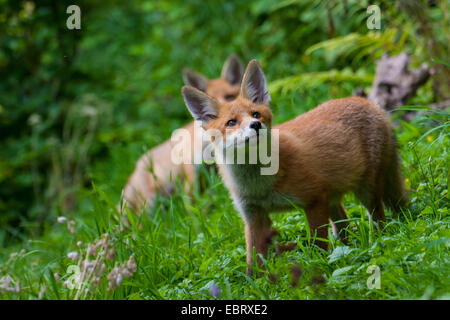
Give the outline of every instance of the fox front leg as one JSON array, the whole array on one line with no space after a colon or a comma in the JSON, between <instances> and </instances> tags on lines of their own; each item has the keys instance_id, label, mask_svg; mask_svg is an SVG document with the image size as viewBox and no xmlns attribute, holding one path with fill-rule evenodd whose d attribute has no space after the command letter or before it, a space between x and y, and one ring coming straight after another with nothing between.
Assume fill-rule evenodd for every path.
<instances>
[{"instance_id":1,"label":"fox front leg","mask_svg":"<svg viewBox=\"0 0 450 320\"><path fill-rule=\"evenodd\" d=\"M253 255L253 250L255 249L256 254L261 254L265 258L267 257L268 249L271 239L277 232L270 228L272 223L267 212L262 211L258 211L258 213L246 214L245 217L245 234L246 240L247 262L248 266L247 270L247 274L251 275L254 272L250 266L254 266ZM257 258L258 266L261 266L262 264L260 257Z\"/></svg>"}]
</instances>

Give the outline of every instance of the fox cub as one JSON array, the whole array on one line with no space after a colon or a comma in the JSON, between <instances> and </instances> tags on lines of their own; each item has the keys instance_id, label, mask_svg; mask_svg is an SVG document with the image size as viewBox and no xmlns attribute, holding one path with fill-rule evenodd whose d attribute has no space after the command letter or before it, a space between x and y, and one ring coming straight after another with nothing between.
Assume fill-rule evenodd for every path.
<instances>
[{"instance_id":1,"label":"fox cub","mask_svg":"<svg viewBox=\"0 0 450 320\"><path fill-rule=\"evenodd\" d=\"M244 221L248 264L252 265L253 250L266 257L272 232L269 212L290 210L294 204L305 209L309 227L319 247L327 250L328 224L330 218L334 235L345 241L345 228L348 224L346 212L341 203L344 194L354 192L380 227L385 218L383 204L398 212L407 201L399 166L395 137L389 120L380 107L364 98L353 97L328 101L288 122L272 127L272 114L269 106L270 98L264 74L257 61L253 60L248 64L242 80L239 96L234 101L223 103L190 86L183 86L182 94L189 111L205 130L214 129L220 131L224 141L215 140L211 142L218 154L223 145L234 148L245 148L250 138L262 142L260 131L272 136L278 130L279 149L278 153L279 169L274 175L260 175L262 164L258 161L254 164L218 164L219 171ZM229 143L228 139L235 139L236 143Z\"/></svg>"},{"instance_id":2,"label":"fox cub","mask_svg":"<svg viewBox=\"0 0 450 320\"><path fill-rule=\"evenodd\" d=\"M136 164L135 170L129 178L124 190L124 199L123 204L139 211L140 209L151 206L157 193L168 195L174 190L176 177L182 181L187 180L185 191L189 192L194 182L195 172L195 168L193 164L174 164L171 159L172 143L170 139L163 143L155 147L140 157ZM238 95L243 72L243 65L239 59L235 54L231 54L227 59L222 69L221 78L209 80L202 75L187 69L183 69L183 77L185 84L191 85L215 98L222 103L235 99ZM194 121L183 127L188 130L192 141L191 146L193 146L194 132Z\"/></svg>"}]
</instances>

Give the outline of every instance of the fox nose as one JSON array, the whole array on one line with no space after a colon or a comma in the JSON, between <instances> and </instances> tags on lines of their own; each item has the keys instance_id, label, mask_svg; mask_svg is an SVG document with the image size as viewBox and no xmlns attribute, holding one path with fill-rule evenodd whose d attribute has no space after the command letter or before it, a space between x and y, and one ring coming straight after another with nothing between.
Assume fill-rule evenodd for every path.
<instances>
[{"instance_id":1,"label":"fox nose","mask_svg":"<svg viewBox=\"0 0 450 320\"><path fill-rule=\"evenodd\" d=\"M261 129L262 127L261 122L257 121L252 121L254 122L251 122L249 127L253 129L258 132L260 128Z\"/></svg>"}]
</instances>

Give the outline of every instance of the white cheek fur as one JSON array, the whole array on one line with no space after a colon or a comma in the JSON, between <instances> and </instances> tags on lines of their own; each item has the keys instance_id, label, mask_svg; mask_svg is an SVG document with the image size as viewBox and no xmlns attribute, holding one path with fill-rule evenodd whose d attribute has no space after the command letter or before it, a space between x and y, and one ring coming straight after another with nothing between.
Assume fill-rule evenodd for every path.
<instances>
[{"instance_id":1,"label":"white cheek fur","mask_svg":"<svg viewBox=\"0 0 450 320\"><path fill-rule=\"evenodd\" d=\"M250 121L246 121L249 122L245 125L241 125L240 129L232 130L228 130L226 136L224 146L225 148L229 148L235 145L239 147L245 144L246 140L253 139L257 137L257 132L253 129L249 127ZM261 123L261 129L259 133L260 137L265 135L267 131L267 126Z\"/></svg>"}]
</instances>

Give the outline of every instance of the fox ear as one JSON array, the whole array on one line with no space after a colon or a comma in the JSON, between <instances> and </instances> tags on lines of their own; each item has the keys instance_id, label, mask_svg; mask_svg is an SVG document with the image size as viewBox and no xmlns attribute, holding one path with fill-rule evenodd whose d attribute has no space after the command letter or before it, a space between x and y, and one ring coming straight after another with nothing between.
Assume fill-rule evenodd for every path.
<instances>
[{"instance_id":1,"label":"fox ear","mask_svg":"<svg viewBox=\"0 0 450 320\"><path fill-rule=\"evenodd\" d=\"M268 91L267 84L264 74L259 64L256 60L252 60L248 65L244 74L242 81L240 95L254 103L259 104L268 104L271 100L270 96Z\"/></svg>"},{"instance_id":2,"label":"fox ear","mask_svg":"<svg viewBox=\"0 0 450 320\"><path fill-rule=\"evenodd\" d=\"M190 86L183 86L182 90L182 94L187 107L194 119L200 121L204 124L212 120L217 118L218 114L219 106L217 100L209 96L203 92L197 89Z\"/></svg>"},{"instance_id":3,"label":"fox ear","mask_svg":"<svg viewBox=\"0 0 450 320\"><path fill-rule=\"evenodd\" d=\"M204 92L206 92L207 87L209 80L204 76L200 74L189 69L185 68L184 70L183 68L183 78L185 85L188 85L198 89Z\"/></svg>"},{"instance_id":4,"label":"fox ear","mask_svg":"<svg viewBox=\"0 0 450 320\"><path fill-rule=\"evenodd\" d=\"M222 69L221 73L221 77L231 84L235 85L239 85L241 82L242 77L243 73L243 66L241 61L236 54L231 54L227 59Z\"/></svg>"}]
</instances>

